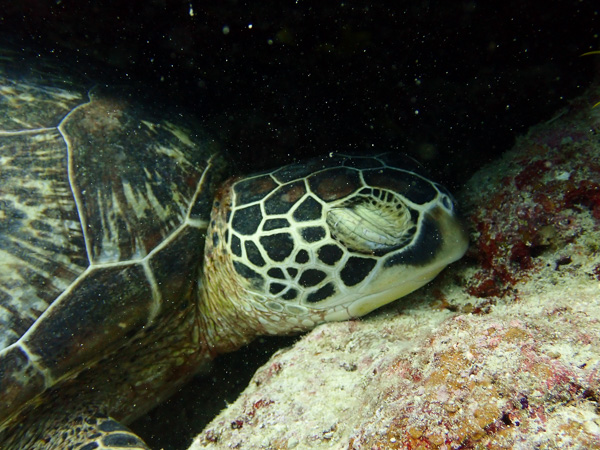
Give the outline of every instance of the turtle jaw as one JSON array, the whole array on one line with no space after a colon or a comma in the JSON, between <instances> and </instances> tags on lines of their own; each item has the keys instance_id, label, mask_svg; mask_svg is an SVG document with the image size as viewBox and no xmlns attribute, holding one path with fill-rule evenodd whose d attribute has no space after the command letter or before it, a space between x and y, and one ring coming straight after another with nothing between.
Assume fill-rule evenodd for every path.
<instances>
[{"instance_id":1,"label":"turtle jaw","mask_svg":"<svg viewBox=\"0 0 600 450\"><path fill-rule=\"evenodd\" d=\"M362 296L356 300L344 311L335 312L326 316L326 321L340 321L363 316L383 306L409 294L423 286L431 281L446 267L442 266L437 268L423 272L413 279L409 280L404 280L401 284L390 282L388 286L383 286L383 290ZM391 278L399 278L391 276Z\"/></svg>"},{"instance_id":2,"label":"turtle jaw","mask_svg":"<svg viewBox=\"0 0 600 450\"><path fill-rule=\"evenodd\" d=\"M432 281L445 267L461 258L467 250L469 239L463 223L454 213L441 206L436 206L425 214L424 222L436 226L438 232L427 235L429 239L437 240L437 250L426 263L417 264L409 248L399 250L387 256L382 265L382 270L352 298L344 309L334 309L325 316L326 321L339 321L362 316L380 307L407 295Z\"/></svg>"}]
</instances>

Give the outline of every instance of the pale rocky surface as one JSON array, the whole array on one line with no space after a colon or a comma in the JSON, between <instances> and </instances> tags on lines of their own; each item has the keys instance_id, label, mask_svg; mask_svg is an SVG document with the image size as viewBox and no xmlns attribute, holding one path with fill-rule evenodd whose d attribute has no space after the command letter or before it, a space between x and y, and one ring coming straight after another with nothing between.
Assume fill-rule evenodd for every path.
<instances>
[{"instance_id":1,"label":"pale rocky surface","mask_svg":"<svg viewBox=\"0 0 600 450\"><path fill-rule=\"evenodd\" d=\"M534 127L509 153L474 176L458 199L465 207L473 244L466 258L445 271L434 283L361 320L322 325L288 349L279 352L257 372L243 394L199 434L190 449L286 449L290 448L379 449L557 448L600 449L600 138L600 108L591 110L597 90L571 103L554 121Z\"/></svg>"}]
</instances>

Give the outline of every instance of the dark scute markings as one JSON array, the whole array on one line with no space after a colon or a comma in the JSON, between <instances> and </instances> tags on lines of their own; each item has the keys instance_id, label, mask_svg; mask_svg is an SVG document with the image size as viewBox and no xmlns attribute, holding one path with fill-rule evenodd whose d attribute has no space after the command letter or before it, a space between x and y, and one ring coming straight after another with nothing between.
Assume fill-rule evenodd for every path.
<instances>
[{"instance_id":1,"label":"dark scute markings","mask_svg":"<svg viewBox=\"0 0 600 450\"><path fill-rule=\"evenodd\" d=\"M335 289L334 284L330 282L316 291L311 293L307 297L307 302L311 303L315 303L327 299L335 293Z\"/></svg>"},{"instance_id":2,"label":"dark scute markings","mask_svg":"<svg viewBox=\"0 0 600 450\"><path fill-rule=\"evenodd\" d=\"M78 450L93 450L99 448L99 444L95 442L91 442L79 448L81 449Z\"/></svg>"},{"instance_id":3,"label":"dark scute markings","mask_svg":"<svg viewBox=\"0 0 600 450\"><path fill-rule=\"evenodd\" d=\"M362 184L357 170L346 168L335 168L321 172L309 177L309 186L311 191L319 198L327 202L341 199L354 193Z\"/></svg>"},{"instance_id":4,"label":"dark scute markings","mask_svg":"<svg viewBox=\"0 0 600 450\"><path fill-rule=\"evenodd\" d=\"M238 274L252 282L253 285L258 288L262 288L264 281L263 277L259 274L246 265L237 261L233 261L234 268Z\"/></svg>"},{"instance_id":5,"label":"dark scute markings","mask_svg":"<svg viewBox=\"0 0 600 450\"><path fill-rule=\"evenodd\" d=\"M305 264L310 261L309 255L307 251L303 249L302 249L296 254L295 261L296 263L301 264Z\"/></svg>"},{"instance_id":6,"label":"dark scute markings","mask_svg":"<svg viewBox=\"0 0 600 450\"><path fill-rule=\"evenodd\" d=\"M219 243L219 236L217 232L213 232L212 238L213 246L213 247L217 247Z\"/></svg>"},{"instance_id":7,"label":"dark scute markings","mask_svg":"<svg viewBox=\"0 0 600 450\"><path fill-rule=\"evenodd\" d=\"M270 259L276 262L282 262L291 254L294 248L294 244L293 239L289 233L280 233L276 234L263 236L259 239L260 243Z\"/></svg>"},{"instance_id":8,"label":"dark scute markings","mask_svg":"<svg viewBox=\"0 0 600 450\"><path fill-rule=\"evenodd\" d=\"M267 219L263 225L262 229L264 230L262 231L269 231L289 227L290 225L289 221L286 219L280 218L277 218L273 219Z\"/></svg>"},{"instance_id":9,"label":"dark scute markings","mask_svg":"<svg viewBox=\"0 0 600 450\"><path fill-rule=\"evenodd\" d=\"M306 227L301 230L301 235L304 240L309 243L316 242L325 238L326 232L324 228L319 226L313 227Z\"/></svg>"},{"instance_id":10,"label":"dark scute markings","mask_svg":"<svg viewBox=\"0 0 600 450\"><path fill-rule=\"evenodd\" d=\"M110 419L102 421L98 426L98 430L105 432L126 431L130 431L128 428L115 420L111 419Z\"/></svg>"},{"instance_id":11,"label":"dark scute markings","mask_svg":"<svg viewBox=\"0 0 600 450\"><path fill-rule=\"evenodd\" d=\"M400 264L405 265L422 266L430 263L435 257L443 243L443 240L438 226L434 219L425 214L422 222L419 234L415 239L412 245L394 254L384 262L384 267L391 267Z\"/></svg>"},{"instance_id":12,"label":"dark scute markings","mask_svg":"<svg viewBox=\"0 0 600 450\"><path fill-rule=\"evenodd\" d=\"M341 258L344 252L336 245L332 244L328 244L319 248L317 252L318 259L324 263L328 265L335 265Z\"/></svg>"},{"instance_id":13,"label":"dark scute markings","mask_svg":"<svg viewBox=\"0 0 600 450\"><path fill-rule=\"evenodd\" d=\"M254 205L234 211L232 221L232 228L241 235L253 235L257 230L262 220L262 214L259 205Z\"/></svg>"},{"instance_id":14,"label":"dark scute markings","mask_svg":"<svg viewBox=\"0 0 600 450\"><path fill-rule=\"evenodd\" d=\"M258 267L262 267L266 264L258 248L254 242L249 240L245 242L245 247L246 253L248 260Z\"/></svg>"},{"instance_id":15,"label":"dark scute markings","mask_svg":"<svg viewBox=\"0 0 600 450\"><path fill-rule=\"evenodd\" d=\"M287 268L287 272L288 274L292 279L295 278L298 272L298 269L296 268L290 267L292 268Z\"/></svg>"},{"instance_id":16,"label":"dark scute markings","mask_svg":"<svg viewBox=\"0 0 600 450\"><path fill-rule=\"evenodd\" d=\"M320 219L322 214L322 205L316 200L310 196L304 200L293 213L293 218L299 222L315 220Z\"/></svg>"},{"instance_id":17,"label":"dark scute markings","mask_svg":"<svg viewBox=\"0 0 600 450\"><path fill-rule=\"evenodd\" d=\"M354 256L349 258L344 267L340 273L340 277L346 286L353 286L361 282L371 271L376 264L376 260L367 258L356 257Z\"/></svg>"},{"instance_id":18,"label":"dark scute markings","mask_svg":"<svg viewBox=\"0 0 600 450\"><path fill-rule=\"evenodd\" d=\"M111 434L103 438L102 442L106 447L111 448L143 448L145 445L143 441L132 433L119 433L115 434Z\"/></svg>"},{"instance_id":19,"label":"dark scute markings","mask_svg":"<svg viewBox=\"0 0 600 450\"><path fill-rule=\"evenodd\" d=\"M411 208L409 208L409 211L411 216L411 220L413 224L417 224L419 222L420 214L422 214L418 211Z\"/></svg>"},{"instance_id":20,"label":"dark scute markings","mask_svg":"<svg viewBox=\"0 0 600 450\"><path fill-rule=\"evenodd\" d=\"M241 245L241 241L237 235L233 234L231 236L231 252L235 255L239 257L243 256L242 255Z\"/></svg>"},{"instance_id":21,"label":"dark scute markings","mask_svg":"<svg viewBox=\"0 0 600 450\"><path fill-rule=\"evenodd\" d=\"M263 176L242 180L236 183L235 184L233 189L236 195L236 206L242 206L262 199L278 186L276 182L268 175L263 175Z\"/></svg>"},{"instance_id":22,"label":"dark scute markings","mask_svg":"<svg viewBox=\"0 0 600 450\"><path fill-rule=\"evenodd\" d=\"M294 300L298 295L298 291L295 289L290 289L284 293L281 297L282 299L287 300Z\"/></svg>"},{"instance_id":23,"label":"dark scute markings","mask_svg":"<svg viewBox=\"0 0 600 450\"><path fill-rule=\"evenodd\" d=\"M286 288L286 285L279 283L270 283L269 292L274 295L278 294Z\"/></svg>"},{"instance_id":24,"label":"dark scute markings","mask_svg":"<svg viewBox=\"0 0 600 450\"><path fill-rule=\"evenodd\" d=\"M285 279L285 275L281 268L272 268L268 270L267 275L268 275L273 278L281 279Z\"/></svg>"},{"instance_id":25,"label":"dark scute markings","mask_svg":"<svg viewBox=\"0 0 600 450\"><path fill-rule=\"evenodd\" d=\"M334 153L323 157L319 157L282 167L271 174L274 178L283 183L295 180L299 178L305 178L318 171L345 166L358 168L377 167L383 165L373 157L355 157L338 153Z\"/></svg>"},{"instance_id":26,"label":"dark scute markings","mask_svg":"<svg viewBox=\"0 0 600 450\"><path fill-rule=\"evenodd\" d=\"M306 194L306 188L303 181L298 181L281 186L268 196L264 202L265 211L267 215L286 214L296 203L296 202Z\"/></svg>"},{"instance_id":27,"label":"dark scute markings","mask_svg":"<svg viewBox=\"0 0 600 450\"><path fill-rule=\"evenodd\" d=\"M279 169L273 172L272 174L275 179L282 183L286 183L300 178L304 178L315 170L318 169L320 164L318 160L314 160L305 161L301 163L290 164Z\"/></svg>"},{"instance_id":28,"label":"dark scute markings","mask_svg":"<svg viewBox=\"0 0 600 450\"><path fill-rule=\"evenodd\" d=\"M366 183L375 188L385 189L400 193L413 202L419 204L423 204L431 201L437 197L438 193L431 183L410 173L392 169L382 169L378 170L366 170L363 174Z\"/></svg>"},{"instance_id":29,"label":"dark scute markings","mask_svg":"<svg viewBox=\"0 0 600 450\"><path fill-rule=\"evenodd\" d=\"M305 269L302 273L298 281L299 284L304 287L312 287L317 285L326 278L326 273L320 270L316 269Z\"/></svg>"}]
</instances>

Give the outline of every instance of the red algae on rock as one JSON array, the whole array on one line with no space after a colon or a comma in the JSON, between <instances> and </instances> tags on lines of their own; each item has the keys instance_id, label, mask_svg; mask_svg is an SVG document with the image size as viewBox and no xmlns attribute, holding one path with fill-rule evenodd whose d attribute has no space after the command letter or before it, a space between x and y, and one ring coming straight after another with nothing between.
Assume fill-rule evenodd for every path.
<instances>
[{"instance_id":1,"label":"red algae on rock","mask_svg":"<svg viewBox=\"0 0 600 450\"><path fill-rule=\"evenodd\" d=\"M588 237L600 229L600 110L594 110L580 101L574 101L562 117L532 128L526 136L519 139L514 149L487 168L480 171L469 182L461 199L471 213L469 221L474 241L470 254L479 261L480 267L468 280L468 292L477 297L515 295L514 285L548 265L557 270L573 261L571 255L572 251L587 254L597 252L597 246Z\"/></svg>"}]
</instances>

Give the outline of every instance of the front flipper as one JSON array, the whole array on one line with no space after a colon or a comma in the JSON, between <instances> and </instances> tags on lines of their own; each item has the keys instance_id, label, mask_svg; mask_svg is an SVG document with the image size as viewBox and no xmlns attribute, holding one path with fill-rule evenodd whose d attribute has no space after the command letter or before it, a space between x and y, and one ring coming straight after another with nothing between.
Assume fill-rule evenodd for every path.
<instances>
[{"instance_id":1,"label":"front flipper","mask_svg":"<svg viewBox=\"0 0 600 450\"><path fill-rule=\"evenodd\" d=\"M97 417L93 418L88 418L86 422L90 425L88 421L95 421L91 429L85 430L84 443L80 450L104 449L109 450L125 449L132 450L150 450L143 440L135 434L128 428L117 421L109 417Z\"/></svg>"},{"instance_id":2,"label":"front flipper","mask_svg":"<svg viewBox=\"0 0 600 450\"><path fill-rule=\"evenodd\" d=\"M97 413L92 415L86 414L80 414L72 415L64 420L65 416L57 411L56 414L48 414L41 422L34 422L26 429L22 429L23 424L19 425L7 442L1 442L0 447L4 449L53 450L75 449L80 450L150 450L143 440L135 434L128 428L109 416Z\"/></svg>"}]
</instances>

